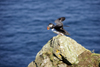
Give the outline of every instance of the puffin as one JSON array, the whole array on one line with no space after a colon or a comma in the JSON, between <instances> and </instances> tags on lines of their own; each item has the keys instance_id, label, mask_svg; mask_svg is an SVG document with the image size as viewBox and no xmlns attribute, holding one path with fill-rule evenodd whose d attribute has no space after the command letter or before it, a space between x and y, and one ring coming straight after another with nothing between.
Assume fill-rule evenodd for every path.
<instances>
[{"instance_id":1,"label":"puffin","mask_svg":"<svg viewBox=\"0 0 100 67\"><path fill-rule=\"evenodd\" d=\"M47 25L47 30L51 29L53 32L59 35L71 35L62 27L64 26L62 22L63 21L65 20L65 17L60 17L62 18L57 18L59 19L55 20L56 25L55 25L51 23L49 23L48 27ZM66 27L68 27L67 25Z\"/></svg>"}]
</instances>

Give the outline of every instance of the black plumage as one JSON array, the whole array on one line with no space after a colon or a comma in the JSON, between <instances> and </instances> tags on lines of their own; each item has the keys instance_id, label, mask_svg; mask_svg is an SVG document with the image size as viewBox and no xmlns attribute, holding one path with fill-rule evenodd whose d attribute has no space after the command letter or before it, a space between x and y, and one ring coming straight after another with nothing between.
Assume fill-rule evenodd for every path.
<instances>
[{"instance_id":1,"label":"black plumage","mask_svg":"<svg viewBox=\"0 0 100 67\"><path fill-rule=\"evenodd\" d=\"M60 32L56 34L70 35L63 27L63 25L62 21L66 20L65 19L65 17L60 17L62 18L57 18L59 19L55 20L56 25L55 25L51 23L49 23L48 27L47 27L49 31L49 27L51 29L54 29L58 32Z\"/></svg>"}]
</instances>

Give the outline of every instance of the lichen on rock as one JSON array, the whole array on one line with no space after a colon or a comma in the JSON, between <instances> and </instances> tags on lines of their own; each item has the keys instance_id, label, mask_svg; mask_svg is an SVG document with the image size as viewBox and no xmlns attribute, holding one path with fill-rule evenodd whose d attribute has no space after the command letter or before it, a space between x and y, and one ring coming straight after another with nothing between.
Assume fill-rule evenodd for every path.
<instances>
[{"instance_id":1,"label":"lichen on rock","mask_svg":"<svg viewBox=\"0 0 100 67\"><path fill-rule=\"evenodd\" d=\"M89 63L87 64L88 66L86 67L91 67L91 66L95 67L93 65L94 63L96 67L96 65L98 66L100 65L100 55L98 54L93 54L88 50L84 48L84 47L79 44L74 40L69 37L62 35L64 36L58 35L52 38L52 39L47 42L48 43L43 46L43 47L37 54L34 62L32 62L27 66L30 67L72 67L70 66L74 67L78 67L79 65L79 67L83 65L85 67L86 63ZM85 53L86 55L86 56L84 55ZM89 64L93 63L92 64L92 65ZM99 60L97 60L98 58Z\"/></svg>"}]
</instances>

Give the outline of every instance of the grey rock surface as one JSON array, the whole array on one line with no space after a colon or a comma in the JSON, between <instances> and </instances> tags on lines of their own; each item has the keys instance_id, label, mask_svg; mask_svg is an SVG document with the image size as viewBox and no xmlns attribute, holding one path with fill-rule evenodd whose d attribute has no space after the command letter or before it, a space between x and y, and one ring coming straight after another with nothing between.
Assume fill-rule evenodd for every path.
<instances>
[{"instance_id":1,"label":"grey rock surface","mask_svg":"<svg viewBox=\"0 0 100 67\"><path fill-rule=\"evenodd\" d=\"M79 63L78 58L78 56L86 50L88 49L86 49L74 40L69 37L62 35L64 36L58 35L52 38L52 39L47 42L47 44L45 44L41 50L37 53L35 61L30 63L28 66L29 67L67 67L67 65L76 64L78 64Z\"/></svg>"}]
</instances>

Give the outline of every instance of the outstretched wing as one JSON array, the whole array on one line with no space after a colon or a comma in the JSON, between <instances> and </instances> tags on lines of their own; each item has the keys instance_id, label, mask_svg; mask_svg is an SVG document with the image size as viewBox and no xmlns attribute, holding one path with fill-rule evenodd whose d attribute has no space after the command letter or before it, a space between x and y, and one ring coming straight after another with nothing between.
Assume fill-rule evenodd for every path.
<instances>
[{"instance_id":1,"label":"outstretched wing","mask_svg":"<svg viewBox=\"0 0 100 67\"><path fill-rule=\"evenodd\" d=\"M63 27L63 25L62 21L66 20L65 19L65 17L60 17L62 18L57 18L59 19L55 20L56 26L61 27Z\"/></svg>"},{"instance_id":2,"label":"outstretched wing","mask_svg":"<svg viewBox=\"0 0 100 67\"><path fill-rule=\"evenodd\" d=\"M65 19L65 17L60 17L62 18L59 18L56 20L55 21L56 24L55 29L56 30L64 34L65 35L70 35L64 28L63 30L63 25L62 21L66 20ZM68 27L67 25L66 27Z\"/></svg>"}]
</instances>

